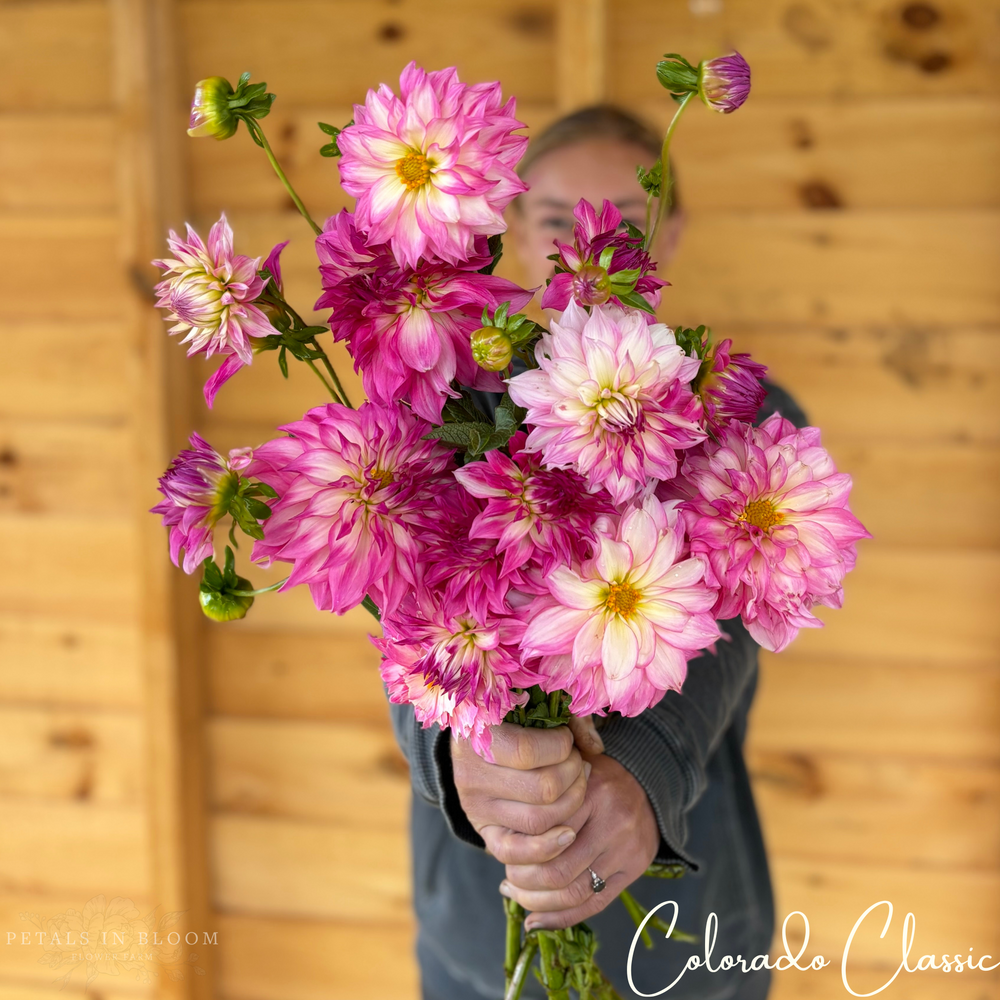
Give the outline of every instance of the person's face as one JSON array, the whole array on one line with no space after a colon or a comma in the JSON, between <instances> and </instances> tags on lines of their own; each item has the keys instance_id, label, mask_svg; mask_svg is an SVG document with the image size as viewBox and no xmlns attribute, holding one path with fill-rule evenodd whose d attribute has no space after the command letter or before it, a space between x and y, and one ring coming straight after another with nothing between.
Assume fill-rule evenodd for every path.
<instances>
[{"instance_id":1,"label":"person's face","mask_svg":"<svg viewBox=\"0 0 1000 1000\"><path fill-rule=\"evenodd\" d=\"M645 227L646 194L639 185L636 175L636 165L651 166L655 158L641 147L612 140L596 139L584 141L548 152L532 165L524 178L529 187L508 214L516 251L529 287L541 285L552 275L554 264L546 258L556 251L553 240L572 243L574 220L572 210L582 197L599 209L606 198L621 211L623 218L641 229ZM664 251L669 244L658 240L661 265L667 255Z\"/></svg>"}]
</instances>

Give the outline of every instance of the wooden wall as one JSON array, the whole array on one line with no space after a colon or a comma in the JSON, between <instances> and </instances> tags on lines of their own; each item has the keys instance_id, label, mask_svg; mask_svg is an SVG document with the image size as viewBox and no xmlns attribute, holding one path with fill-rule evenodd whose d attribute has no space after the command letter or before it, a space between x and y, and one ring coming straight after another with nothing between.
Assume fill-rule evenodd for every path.
<instances>
[{"instance_id":1,"label":"wooden wall","mask_svg":"<svg viewBox=\"0 0 1000 1000\"><path fill-rule=\"evenodd\" d=\"M415 997L406 836L407 774L392 740L365 614L322 616L303 593L260 599L245 622L219 627L190 618L150 517L152 471L190 422L220 448L259 442L322 398L305 368L285 383L267 356L223 390L211 415L195 397L206 370L183 364L148 310L150 226L188 218L202 229L226 210L242 250L258 256L284 238L289 298L306 313L318 290L310 233L244 133L224 144L183 138L186 99L197 79L249 69L280 96L265 130L314 216L346 205L315 121L345 122L369 85L394 79L410 57L431 68L456 63L464 80L501 79L531 126L604 96L663 120L670 109L651 72L663 50L699 57L738 47L753 64L754 96L735 117L690 109L674 147L689 220L664 303L671 321L708 323L756 354L801 401L856 484L856 510L874 533L847 585L847 607L780 656L766 656L749 751L776 877L779 910L809 913L813 947L836 960L828 973L776 976L777 1000L841 997L838 954L857 915L881 897L918 914L917 951L1000 950L1000 531L996 512L1000 471L1000 130L1000 4L987 0L916 3L826 0L287 0L279 5L252 0L0 0L0 51L7 85L0 94L0 328L7 359L0 370L0 931L20 928L20 912L57 913L99 894L131 896L139 907L187 908L219 933L219 947L201 957L209 974L142 986L126 978L96 980L101 997L169 993L243 1000ZM54 975L30 949L0 951L0 1000L49 1000ZM883 994L911 999L1000 997L995 977L921 975ZM857 953L874 977L897 962L895 943Z\"/></svg>"}]
</instances>

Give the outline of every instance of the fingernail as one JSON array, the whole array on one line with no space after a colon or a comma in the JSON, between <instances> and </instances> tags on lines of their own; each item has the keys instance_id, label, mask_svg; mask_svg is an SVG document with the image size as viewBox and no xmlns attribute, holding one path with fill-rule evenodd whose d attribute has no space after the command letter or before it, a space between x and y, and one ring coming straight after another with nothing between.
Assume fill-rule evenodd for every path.
<instances>
[{"instance_id":1,"label":"fingernail","mask_svg":"<svg viewBox=\"0 0 1000 1000\"><path fill-rule=\"evenodd\" d=\"M525 922L524 926L526 931L531 932L539 927L539 923L528 918Z\"/></svg>"},{"instance_id":2,"label":"fingernail","mask_svg":"<svg viewBox=\"0 0 1000 1000\"><path fill-rule=\"evenodd\" d=\"M511 888L509 883L505 880L499 885L499 890L500 894L508 898L512 898L511 893Z\"/></svg>"},{"instance_id":3,"label":"fingernail","mask_svg":"<svg viewBox=\"0 0 1000 1000\"><path fill-rule=\"evenodd\" d=\"M576 839L576 833L572 829L568 829L559 835L557 839L557 844L562 847L568 846L570 844Z\"/></svg>"},{"instance_id":4,"label":"fingernail","mask_svg":"<svg viewBox=\"0 0 1000 1000\"><path fill-rule=\"evenodd\" d=\"M589 761L584 763L584 768L585 778L589 780L590 775L592 771L592 765Z\"/></svg>"}]
</instances>

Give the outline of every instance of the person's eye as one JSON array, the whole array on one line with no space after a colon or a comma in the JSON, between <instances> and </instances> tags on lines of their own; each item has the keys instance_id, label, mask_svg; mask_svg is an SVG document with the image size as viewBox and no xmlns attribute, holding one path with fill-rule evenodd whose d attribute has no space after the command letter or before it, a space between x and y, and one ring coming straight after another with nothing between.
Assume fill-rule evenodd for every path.
<instances>
[{"instance_id":1,"label":"person's eye","mask_svg":"<svg viewBox=\"0 0 1000 1000\"><path fill-rule=\"evenodd\" d=\"M567 217L555 216L541 218L539 224L541 228L554 233L571 233L573 228L573 220Z\"/></svg>"}]
</instances>

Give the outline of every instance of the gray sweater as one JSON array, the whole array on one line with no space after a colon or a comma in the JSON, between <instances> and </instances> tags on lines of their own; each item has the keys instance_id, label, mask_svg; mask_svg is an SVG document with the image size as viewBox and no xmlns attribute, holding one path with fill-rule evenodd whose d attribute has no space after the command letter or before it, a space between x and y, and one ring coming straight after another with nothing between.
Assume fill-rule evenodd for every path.
<instances>
[{"instance_id":1,"label":"gray sweater","mask_svg":"<svg viewBox=\"0 0 1000 1000\"><path fill-rule=\"evenodd\" d=\"M682 694L670 692L657 704L633 719L610 713L600 730L606 753L632 773L647 793L662 834L657 861L681 862L687 874L676 882L642 877L629 890L648 907L672 898L680 904L679 928L703 938L707 916L714 911L720 920L712 966L725 954L747 958L768 951L774 927L773 899L765 850L742 751L748 716L757 681L757 646L738 618L720 623L729 639L690 663ZM463 811L452 778L449 733L436 727L422 728L408 705L391 705L392 720L400 748L409 761L413 787L412 830L414 904L419 923L418 948L425 1000L501 1000L503 993L503 913L498 888L505 867L489 855ZM730 973L688 972L665 996L671 998L762 1000L769 986L769 973L741 973L738 967ZM633 996L626 979L626 958L636 928L617 900L589 922L599 936L599 962L623 997ZM654 935L655 949L637 947L632 971L637 988L646 994L660 990L674 980L690 954L703 954L704 946L685 945ZM792 398L778 386L770 385L757 421L777 410L799 427L807 419ZM526 999L545 996L533 979L522 994Z\"/></svg>"}]
</instances>

